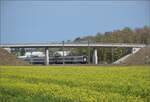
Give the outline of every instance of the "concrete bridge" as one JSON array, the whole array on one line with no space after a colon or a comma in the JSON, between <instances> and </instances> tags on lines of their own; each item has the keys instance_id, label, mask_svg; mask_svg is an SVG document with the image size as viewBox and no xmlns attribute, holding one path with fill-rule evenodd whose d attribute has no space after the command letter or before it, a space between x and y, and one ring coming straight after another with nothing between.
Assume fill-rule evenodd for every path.
<instances>
[{"instance_id":1,"label":"concrete bridge","mask_svg":"<svg viewBox=\"0 0 150 102\"><path fill-rule=\"evenodd\" d=\"M92 48L94 49L93 54L93 62L94 64L98 64L97 48L103 48L101 47L110 48L119 48L117 47L122 48L142 48L147 46L144 44L137 44L121 43L66 43L62 42L64 43L42 43L30 44L32 43L28 44L29 43L23 44L1 44L0 47L3 48L45 48L45 64L48 65L49 63L49 48L62 48L64 51L64 48ZM148 46L150 46L149 44ZM88 61L89 63L89 60Z\"/></svg>"}]
</instances>

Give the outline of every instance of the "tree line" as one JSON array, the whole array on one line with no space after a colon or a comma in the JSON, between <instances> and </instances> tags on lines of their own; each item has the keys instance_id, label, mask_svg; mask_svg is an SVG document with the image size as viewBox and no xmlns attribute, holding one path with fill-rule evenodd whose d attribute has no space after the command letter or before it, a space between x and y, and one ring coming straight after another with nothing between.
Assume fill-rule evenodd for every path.
<instances>
[{"instance_id":1,"label":"tree line","mask_svg":"<svg viewBox=\"0 0 150 102\"><path fill-rule=\"evenodd\" d=\"M80 38L82 37L78 37L72 42L87 42L89 41L91 43L127 43L150 44L150 27L146 26L145 26L141 28L132 29L128 27L126 27L120 30L116 30L108 32L102 33L98 32L95 36L87 36ZM131 49L129 48L98 48L98 57L99 63L111 63L115 61L120 58L129 53L131 53ZM83 49L76 49L73 51L79 55L86 54L88 55L88 52L86 48L81 48ZM92 49L90 49L91 54L90 57L92 62Z\"/></svg>"}]
</instances>

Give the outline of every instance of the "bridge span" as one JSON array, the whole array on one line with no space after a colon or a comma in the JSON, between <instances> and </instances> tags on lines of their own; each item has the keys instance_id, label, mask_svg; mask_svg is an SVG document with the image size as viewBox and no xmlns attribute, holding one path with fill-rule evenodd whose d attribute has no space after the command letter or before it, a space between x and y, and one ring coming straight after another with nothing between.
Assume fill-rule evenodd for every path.
<instances>
[{"instance_id":1,"label":"bridge span","mask_svg":"<svg viewBox=\"0 0 150 102\"><path fill-rule=\"evenodd\" d=\"M132 47L137 48L141 48L147 46L144 44L137 44L121 43L42 43L44 44L40 43L32 44L27 43L25 44L0 44L0 47L5 48L46 48L44 47L53 48L58 48L63 46L66 47L74 48L83 47L95 47L93 48L100 47L121 47L134 48Z\"/></svg>"},{"instance_id":2,"label":"bridge span","mask_svg":"<svg viewBox=\"0 0 150 102\"><path fill-rule=\"evenodd\" d=\"M20 44L0 44L0 47L3 48L45 48L45 64L48 65L49 63L49 48L62 48L63 52L64 50L64 48L88 48L89 51L88 52L90 51L90 48L93 48L94 49L93 54L93 62L94 64L98 64L97 48L103 48L101 47L110 48L117 48L115 47L119 48L117 47L122 48L133 48L131 49L137 48L141 48L145 47L150 46L150 45L141 44L137 44L123 43L66 43L62 42L64 43L38 43L32 44L34 43L30 44L32 43ZM90 60L87 61L90 63Z\"/></svg>"}]
</instances>

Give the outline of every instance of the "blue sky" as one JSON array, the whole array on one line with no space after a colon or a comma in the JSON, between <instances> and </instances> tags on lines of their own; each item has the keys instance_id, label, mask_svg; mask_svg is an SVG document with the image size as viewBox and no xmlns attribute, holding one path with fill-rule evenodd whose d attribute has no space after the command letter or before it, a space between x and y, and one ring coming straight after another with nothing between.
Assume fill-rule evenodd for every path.
<instances>
[{"instance_id":1,"label":"blue sky","mask_svg":"<svg viewBox=\"0 0 150 102\"><path fill-rule=\"evenodd\" d=\"M15 1L11 1L1 0L1 20L0 24L1 32L0 30L1 38L1 43L39 43L60 42L64 40L72 40L77 37L81 36L94 35L98 32L112 31L117 29L121 29L125 27L129 27L133 28L142 27L146 25L150 26L150 0L146 0L128 1L130 0L122 1L93 1L21 1L17 0Z\"/></svg>"}]
</instances>

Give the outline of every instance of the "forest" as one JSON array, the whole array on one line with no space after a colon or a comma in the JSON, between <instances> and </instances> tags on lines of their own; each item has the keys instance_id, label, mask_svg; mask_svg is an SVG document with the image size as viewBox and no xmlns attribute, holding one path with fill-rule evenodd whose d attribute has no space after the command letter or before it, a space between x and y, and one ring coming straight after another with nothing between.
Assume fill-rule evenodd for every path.
<instances>
[{"instance_id":1,"label":"forest","mask_svg":"<svg viewBox=\"0 0 150 102\"><path fill-rule=\"evenodd\" d=\"M102 33L98 32L95 36L93 36L78 37L72 42L77 42L77 43L81 42L98 43L127 43L144 44L150 44L150 27L146 26L145 26L141 28L132 29L128 27L126 27L120 30L116 30L108 32ZM98 51L98 57L99 63L111 63L127 54L131 52L131 49L129 48L99 48ZM88 55L88 52L86 48L82 48L80 49L76 49L75 48L74 53L78 53L76 54L81 55L85 54ZM92 61L92 49L90 49L91 55L90 53L91 59L91 63Z\"/></svg>"}]
</instances>

